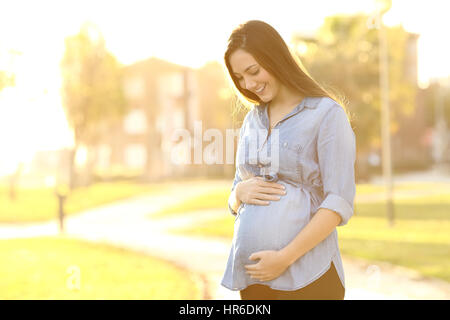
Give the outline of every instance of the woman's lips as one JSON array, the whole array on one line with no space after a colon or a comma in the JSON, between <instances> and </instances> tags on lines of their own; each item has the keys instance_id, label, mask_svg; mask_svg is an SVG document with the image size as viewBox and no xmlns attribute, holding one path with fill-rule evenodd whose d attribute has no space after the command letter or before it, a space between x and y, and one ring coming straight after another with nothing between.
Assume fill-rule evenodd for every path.
<instances>
[{"instance_id":1,"label":"woman's lips","mask_svg":"<svg viewBox=\"0 0 450 320\"><path fill-rule=\"evenodd\" d=\"M258 89L260 90L255 90L256 95L257 94L260 94L265 90L266 84L265 84L260 88Z\"/></svg>"}]
</instances>

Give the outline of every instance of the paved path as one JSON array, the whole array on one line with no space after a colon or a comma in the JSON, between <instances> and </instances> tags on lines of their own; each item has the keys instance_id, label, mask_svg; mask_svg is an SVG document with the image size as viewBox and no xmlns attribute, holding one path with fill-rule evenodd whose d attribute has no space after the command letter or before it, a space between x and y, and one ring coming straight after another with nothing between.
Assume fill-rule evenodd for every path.
<instances>
[{"instance_id":1,"label":"paved path","mask_svg":"<svg viewBox=\"0 0 450 320\"><path fill-rule=\"evenodd\" d=\"M227 214L227 210L216 210L194 213L177 218L165 219L152 219L148 216L163 207L203 191L224 186L218 181L207 186L193 184L188 187L182 184L166 194L157 196L140 196L82 212L66 219L65 227L67 236L80 238L97 242L102 242L164 258L190 270L201 276L205 290L205 299L239 299L239 294L221 286L220 282L225 266L232 240L174 235L167 232L168 229L185 225ZM369 263L362 260L343 257L344 268L346 277L346 299L450 299L450 284L444 281L425 279L413 271L383 263ZM0 239L58 234L58 226L56 222L15 226L11 225L0 225Z\"/></svg>"}]
</instances>

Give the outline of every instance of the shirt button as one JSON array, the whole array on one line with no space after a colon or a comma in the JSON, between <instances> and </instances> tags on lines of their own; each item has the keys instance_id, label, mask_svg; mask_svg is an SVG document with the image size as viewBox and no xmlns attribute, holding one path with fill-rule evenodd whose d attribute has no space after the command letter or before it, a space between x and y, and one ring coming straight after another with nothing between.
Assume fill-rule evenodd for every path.
<instances>
[{"instance_id":1,"label":"shirt button","mask_svg":"<svg viewBox=\"0 0 450 320\"><path fill-rule=\"evenodd\" d=\"M284 142L283 145L285 147L287 147L288 143L286 142Z\"/></svg>"}]
</instances>

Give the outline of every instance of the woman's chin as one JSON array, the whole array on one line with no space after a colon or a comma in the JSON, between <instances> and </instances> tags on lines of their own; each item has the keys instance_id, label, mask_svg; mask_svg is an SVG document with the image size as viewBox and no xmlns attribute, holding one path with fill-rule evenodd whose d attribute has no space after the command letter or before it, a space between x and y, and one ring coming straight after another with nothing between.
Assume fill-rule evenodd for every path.
<instances>
[{"instance_id":1,"label":"woman's chin","mask_svg":"<svg viewBox=\"0 0 450 320\"><path fill-rule=\"evenodd\" d=\"M267 103L271 101L272 99L269 97L265 95L266 96L259 96L260 100L265 103Z\"/></svg>"}]
</instances>

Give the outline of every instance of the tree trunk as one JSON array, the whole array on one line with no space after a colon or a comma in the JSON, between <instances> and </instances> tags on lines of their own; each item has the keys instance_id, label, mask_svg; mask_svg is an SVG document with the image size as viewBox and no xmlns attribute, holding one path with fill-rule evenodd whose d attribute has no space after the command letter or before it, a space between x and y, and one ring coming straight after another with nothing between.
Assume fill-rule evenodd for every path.
<instances>
[{"instance_id":1,"label":"tree trunk","mask_svg":"<svg viewBox=\"0 0 450 320\"><path fill-rule=\"evenodd\" d=\"M19 183L19 181L23 168L23 163L21 162L17 165L16 170L13 174L11 174L9 181L9 197L11 201L15 201L17 196L17 187Z\"/></svg>"},{"instance_id":2,"label":"tree trunk","mask_svg":"<svg viewBox=\"0 0 450 320\"><path fill-rule=\"evenodd\" d=\"M95 165L97 161L97 149L94 145L88 147L88 153L86 166L84 172L85 170L85 182L86 186L90 186L94 181L94 173Z\"/></svg>"},{"instance_id":3,"label":"tree trunk","mask_svg":"<svg viewBox=\"0 0 450 320\"><path fill-rule=\"evenodd\" d=\"M77 146L76 144L74 148L70 150L69 171L69 187L70 191L74 190L77 186L77 177L75 163L75 159L78 148L78 144Z\"/></svg>"}]
</instances>

